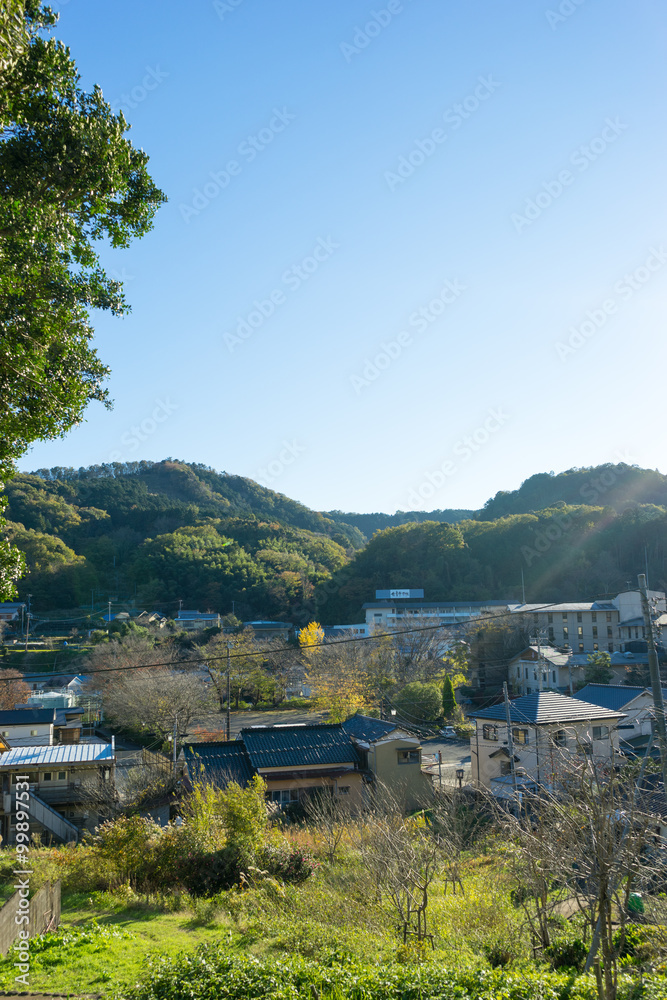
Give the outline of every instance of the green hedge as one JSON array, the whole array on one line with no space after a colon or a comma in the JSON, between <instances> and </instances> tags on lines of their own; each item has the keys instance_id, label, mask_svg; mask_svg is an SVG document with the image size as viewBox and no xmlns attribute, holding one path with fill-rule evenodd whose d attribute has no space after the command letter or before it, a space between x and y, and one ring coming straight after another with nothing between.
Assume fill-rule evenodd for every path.
<instances>
[{"instance_id":1,"label":"green hedge","mask_svg":"<svg viewBox=\"0 0 667 1000\"><path fill-rule=\"evenodd\" d=\"M362 966L353 962L324 965L300 959L281 961L261 961L250 956L235 957L216 947L204 945L195 952L153 962L143 979L117 1000L270 1000L296 1000L318 996L323 1000L536 1000L598 1000L593 977L523 970L450 970L428 963L419 966L409 965ZM664 976L645 977L643 983L625 977L619 989L619 1000L667 1000L667 981Z\"/></svg>"}]
</instances>

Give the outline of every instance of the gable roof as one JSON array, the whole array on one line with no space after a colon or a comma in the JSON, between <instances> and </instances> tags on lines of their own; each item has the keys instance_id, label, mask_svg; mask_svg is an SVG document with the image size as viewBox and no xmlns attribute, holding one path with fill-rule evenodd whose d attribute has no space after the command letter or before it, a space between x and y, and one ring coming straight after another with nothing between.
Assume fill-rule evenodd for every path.
<instances>
[{"instance_id":1,"label":"gable roof","mask_svg":"<svg viewBox=\"0 0 667 1000\"><path fill-rule=\"evenodd\" d=\"M208 779L223 786L230 782L235 782L245 788L256 772L250 761L242 740L235 741L205 742L184 745L185 758L189 768L191 779L195 779L202 768Z\"/></svg>"},{"instance_id":2,"label":"gable roof","mask_svg":"<svg viewBox=\"0 0 667 1000\"><path fill-rule=\"evenodd\" d=\"M81 744L63 744L55 746L29 746L15 747L0 755L0 769L19 768L30 769L67 764L99 763L104 762L113 763L115 755L113 747L109 744L79 743Z\"/></svg>"},{"instance_id":3,"label":"gable roof","mask_svg":"<svg viewBox=\"0 0 667 1000\"><path fill-rule=\"evenodd\" d=\"M624 706L646 691L650 695L650 688L637 686L597 684L589 683L573 697L614 711L622 710ZM667 690L663 689L663 697L667 700Z\"/></svg>"},{"instance_id":4,"label":"gable roof","mask_svg":"<svg viewBox=\"0 0 667 1000\"><path fill-rule=\"evenodd\" d=\"M351 738L339 724L330 725L321 724L301 726L297 725L262 729L243 728L241 735L251 764L256 768L300 767L310 765L358 763L359 759L358 753L352 742Z\"/></svg>"},{"instance_id":5,"label":"gable roof","mask_svg":"<svg viewBox=\"0 0 667 1000\"><path fill-rule=\"evenodd\" d=\"M12 710L4 710L0 711L0 727L5 726L30 725L47 725L55 721L56 711L54 708L43 709L29 708L21 708Z\"/></svg>"},{"instance_id":6,"label":"gable roof","mask_svg":"<svg viewBox=\"0 0 667 1000\"><path fill-rule=\"evenodd\" d=\"M622 717L620 713L551 691L543 691L520 697L510 702L510 722L541 724L573 721L586 721L599 718ZM506 721L506 706L502 703L486 709L471 712L470 716L476 718Z\"/></svg>"},{"instance_id":7,"label":"gable roof","mask_svg":"<svg viewBox=\"0 0 667 1000\"><path fill-rule=\"evenodd\" d=\"M369 717L360 714L356 714L346 720L341 725L342 729L349 735L356 738L371 742L381 739L399 728L396 723L390 722Z\"/></svg>"}]
</instances>

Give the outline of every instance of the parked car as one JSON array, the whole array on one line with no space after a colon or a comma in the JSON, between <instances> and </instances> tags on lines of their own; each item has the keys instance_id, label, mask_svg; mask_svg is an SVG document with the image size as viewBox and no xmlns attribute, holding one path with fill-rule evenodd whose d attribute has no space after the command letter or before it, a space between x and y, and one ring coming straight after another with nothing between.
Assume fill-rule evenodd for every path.
<instances>
[{"instance_id":1,"label":"parked car","mask_svg":"<svg viewBox=\"0 0 667 1000\"><path fill-rule=\"evenodd\" d=\"M454 727L450 726L445 726L439 730L439 735L446 739L456 739L457 735Z\"/></svg>"}]
</instances>

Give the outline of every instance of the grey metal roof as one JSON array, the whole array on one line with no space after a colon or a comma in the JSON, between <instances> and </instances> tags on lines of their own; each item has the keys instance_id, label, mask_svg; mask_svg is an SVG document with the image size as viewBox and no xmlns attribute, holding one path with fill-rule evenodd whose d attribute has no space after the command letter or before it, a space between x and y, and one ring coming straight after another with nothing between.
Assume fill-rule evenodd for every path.
<instances>
[{"instance_id":1,"label":"grey metal roof","mask_svg":"<svg viewBox=\"0 0 667 1000\"><path fill-rule=\"evenodd\" d=\"M52 746L30 746L16 747L0 755L0 769L23 769L27 770L48 766L69 765L91 763L113 762L115 754L111 744L80 743Z\"/></svg>"},{"instance_id":2,"label":"grey metal roof","mask_svg":"<svg viewBox=\"0 0 667 1000\"><path fill-rule=\"evenodd\" d=\"M243 729L241 735L251 763L256 768L301 767L309 765L355 763L359 762L359 757L350 737L340 724L330 725L289 726L261 729Z\"/></svg>"},{"instance_id":3,"label":"grey metal roof","mask_svg":"<svg viewBox=\"0 0 667 1000\"><path fill-rule=\"evenodd\" d=\"M185 758L188 765L191 779L195 780L200 772L210 781L223 787L228 783L233 781L245 788L256 771L250 761L243 742L237 741L189 743L184 748Z\"/></svg>"},{"instance_id":4,"label":"grey metal roof","mask_svg":"<svg viewBox=\"0 0 667 1000\"><path fill-rule=\"evenodd\" d=\"M574 698L615 711L620 711L627 704L645 691L651 694L650 688L637 686L596 684L590 683L575 694ZM667 689L663 689L663 696L667 701Z\"/></svg>"},{"instance_id":5,"label":"grey metal roof","mask_svg":"<svg viewBox=\"0 0 667 1000\"><path fill-rule=\"evenodd\" d=\"M56 717L56 710L53 708L44 709L28 708L20 708L22 709L4 710L0 711L0 727L5 726L30 725L47 725L54 722Z\"/></svg>"},{"instance_id":6,"label":"grey metal roof","mask_svg":"<svg viewBox=\"0 0 667 1000\"><path fill-rule=\"evenodd\" d=\"M551 691L543 691L520 697L510 702L510 722L542 724L616 717L620 717L620 713ZM505 721L506 717L505 705L502 703L486 709L470 712L471 717L475 718Z\"/></svg>"},{"instance_id":7,"label":"grey metal roof","mask_svg":"<svg viewBox=\"0 0 667 1000\"><path fill-rule=\"evenodd\" d=\"M417 599L407 599L395 598L393 599L379 599L364 603L361 608L398 606L402 608L412 608L416 607L433 609L437 608L450 609L454 612L458 609L466 609L470 608L481 609L487 607L508 607L507 602L498 600L478 601L470 601L428 602Z\"/></svg>"},{"instance_id":8,"label":"grey metal roof","mask_svg":"<svg viewBox=\"0 0 667 1000\"><path fill-rule=\"evenodd\" d=\"M344 721L341 725L343 730L350 735L359 739L371 742L381 739L398 728L396 723L381 720L357 714Z\"/></svg>"}]
</instances>

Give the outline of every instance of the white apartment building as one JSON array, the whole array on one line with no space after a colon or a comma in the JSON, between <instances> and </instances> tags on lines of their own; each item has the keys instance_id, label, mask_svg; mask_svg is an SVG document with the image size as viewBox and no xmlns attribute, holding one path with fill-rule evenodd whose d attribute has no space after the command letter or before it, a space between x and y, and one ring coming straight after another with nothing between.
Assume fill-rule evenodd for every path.
<instances>
[{"instance_id":1,"label":"white apartment building","mask_svg":"<svg viewBox=\"0 0 667 1000\"><path fill-rule=\"evenodd\" d=\"M424 589L397 589L393 590L376 590L375 600L362 605L366 615L366 624L369 635L375 630L384 631L396 628L414 626L427 619L437 621L444 625L458 625L490 613L507 610L509 606L506 601L468 601L434 602L424 601Z\"/></svg>"},{"instance_id":2,"label":"white apartment building","mask_svg":"<svg viewBox=\"0 0 667 1000\"><path fill-rule=\"evenodd\" d=\"M574 653L592 652L598 650L611 653L623 651L625 642L645 638L640 597L637 591L630 591L619 594L616 598L601 601L554 604L531 604L509 605L512 613L532 615L536 631L540 632L546 641L557 647L570 647ZM662 614L667 610L665 592L649 591L649 601L655 613Z\"/></svg>"}]
</instances>

